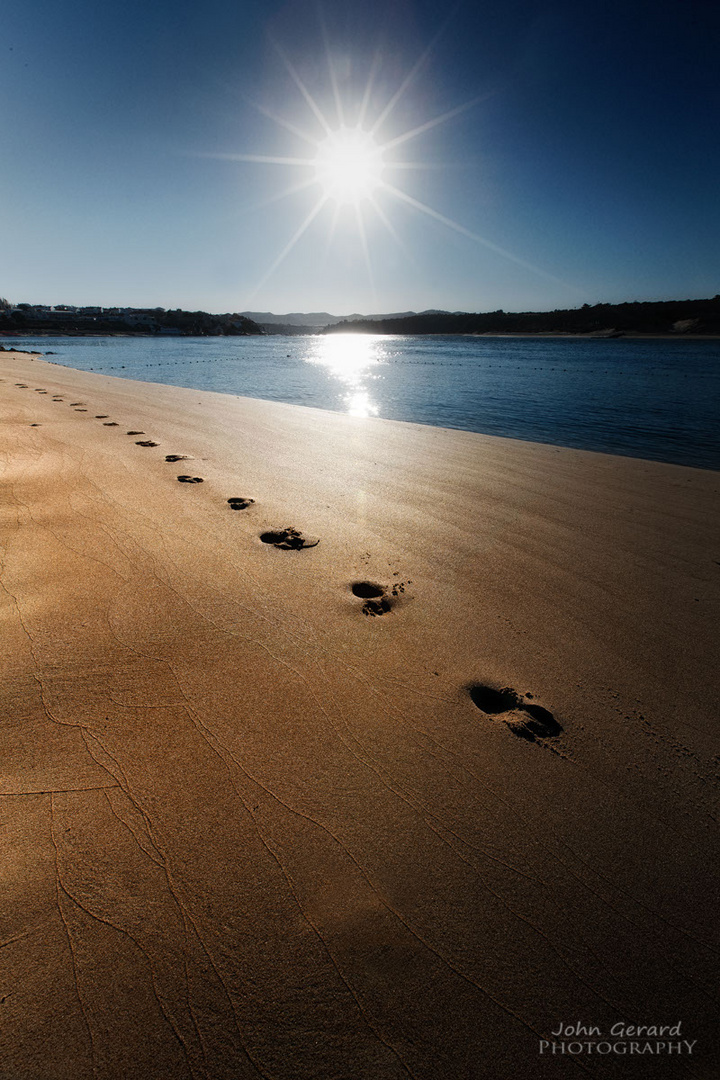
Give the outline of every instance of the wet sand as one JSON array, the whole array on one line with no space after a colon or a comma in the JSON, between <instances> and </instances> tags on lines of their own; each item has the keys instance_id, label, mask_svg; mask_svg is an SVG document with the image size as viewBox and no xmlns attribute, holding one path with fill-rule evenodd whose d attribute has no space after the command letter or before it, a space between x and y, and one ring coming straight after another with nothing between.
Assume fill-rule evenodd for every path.
<instances>
[{"instance_id":1,"label":"wet sand","mask_svg":"<svg viewBox=\"0 0 720 1080\"><path fill-rule=\"evenodd\" d=\"M18 1080L244 1080L395 1080L517 1080L578 1076L703 1078L717 1075L718 873L716 818L718 742L719 473L93 375L18 354L0 353L2 841L0 1076ZM679 1035L625 1037L627 1026L679 1025ZM553 1036L579 1023L601 1034ZM577 1052L578 1040L612 1047Z\"/></svg>"}]
</instances>

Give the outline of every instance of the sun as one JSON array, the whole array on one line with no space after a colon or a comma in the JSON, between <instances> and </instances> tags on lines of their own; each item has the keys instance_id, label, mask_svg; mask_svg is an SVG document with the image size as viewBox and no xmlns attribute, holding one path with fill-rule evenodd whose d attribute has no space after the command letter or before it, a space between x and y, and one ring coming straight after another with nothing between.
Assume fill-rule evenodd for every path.
<instances>
[{"instance_id":1,"label":"sun","mask_svg":"<svg viewBox=\"0 0 720 1080\"><path fill-rule=\"evenodd\" d=\"M349 128L343 125L320 142L313 164L316 180L326 197L340 204L357 204L371 197L382 184L383 162L383 149L376 142L372 135L359 127Z\"/></svg>"},{"instance_id":2,"label":"sun","mask_svg":"<svg viewBox=\"0 0 720 1080\"><path fill-rule=\"evenodd\" d=\"M328 74L335 104L321 107L290 60L276 42L276 48L310 115L312 127L305 129L258 103L257 110L309 146L305 156L277 156L264 154L226 153L203 155L234 161L293 168L302 174L292 186L266 199L265 205L314 187L319 189L318 198L252 290L252 297L263 287L323 211L333 205L330 239L344 209L352 210L352 214L342 215L347 221L354 219L366 262L370 284L375 289L366 222L376 220L384 226L398 244L404 246L384 207L389 203L401 204L461 235L539 276L558 282L558 278L487 239L415 198L388 178L399 170L416 170L442 166L442 162L431 162L400 160L395 155L398 148L453 119L482 101L485 97L476 97L396 135L388 132L389 119L424 65L434 45L434 40L379 111L370 116L376 76L382 53L378 51L370 69L364 93L355 101L342 98L329 47L327 51ZM344 119L353 114L354 125L350 126Z\"/></svg>"}]
</instances>

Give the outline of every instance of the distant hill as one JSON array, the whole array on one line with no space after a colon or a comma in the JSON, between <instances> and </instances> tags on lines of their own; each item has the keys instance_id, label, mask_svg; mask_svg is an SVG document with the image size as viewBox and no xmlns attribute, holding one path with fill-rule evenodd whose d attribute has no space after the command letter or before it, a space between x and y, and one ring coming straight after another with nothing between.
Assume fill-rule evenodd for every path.
<instances>
[{"instance_id":1,"label":"distant hill","mask_svg":"<svg viewBox=\"0 0 720 1080\"><path fill-rule=\"evenodd\" d=\"M450 314L442 311L429 310L419 313L412 311L364 315L357 313L344 316L335 316L326 312L276 314L271 312L243 311L242 315L257 324L268 334L294 335L320 332L327 327L342 323L370 322L409 318L421 315Z\"/></svg>"},{"instance_id":2,"label":"distant hill","mask_svg":"<svg viewBox=\"0 0 720 1080\"><path fill-rule=\"evenodd\" d=\"M17 334L56 334L72 336L96 335L189 336L247 336L264 334L260 326L240 313L211 314L201 311L127 308L77 307L66 305L50 306L21 303L15 306L4 300L0 300L0 335Z\"/></svg>"},{"instance_id":3,"label":"distant hill","mask_svg":"<svg viewBox=\"0 0 720 1080\"><path fill-rule=\"evenodd\" d=\"M262 326L326 327L340 322L355 321L372 321L412 317L418 314L414 311L409 311L378 314L363 314L357 313L341 316L335 316L326 312L297 313L277 314L270 312L245 311L240 314ZM423 315L432 314L449 314L432 309L419 313Z\"/></svg>"},{"instance_id":4,"label":"distant hill","mask_svg":"<svg viewBox=\"0 0 720 1080\"><path fill-rule=\"evenodd\" d=\"M262 334L289 335L344 332L409 335L464 334L592 335L603 338L637 334L720 336L720 294L711 299L636 302L616 304L586 304L578 308L538 312L506 312L502 310L481 313L434 311L338 316L323 312L276 314L269 312L251 312L214 314L157 308L111 308L31 305L27 303L14 304L0 298L0 337L12 334L62 334L71 336L91 334L214 336L241 336Z\"/></svg>"},{"instance_id":5,"label":"distant hill","mask_svg":"<svg viewBox=\"0 0 720 1080\"><path fill-rule=\"evenodd\" d=\"M300 313L292 313L277 315L271 312L253 312L245 311L240 314L260 325L274 325L278 324L300 326L326 326L342 320L338 317L326 312ZM367 316L355 314L345 317L349 319L362 319Z\"/></svg>"},{"instance_id":6,"label":"distant hill","mask_svg":"<svg viewBox=\"0 0 720 1080\"><path fill-rule=\"evenodd\" d=\"M627 334L720 335L720 294L712 299L586 305L573 309L559 309L547 312L507 312L500 310L487 313L467 313L425 312L408 316L338 320L325 328L324 333L345 332L411 335L456 334L512 334L547 335L578 334L602 337L618 337Z\"/></svg>"}]
</instances>

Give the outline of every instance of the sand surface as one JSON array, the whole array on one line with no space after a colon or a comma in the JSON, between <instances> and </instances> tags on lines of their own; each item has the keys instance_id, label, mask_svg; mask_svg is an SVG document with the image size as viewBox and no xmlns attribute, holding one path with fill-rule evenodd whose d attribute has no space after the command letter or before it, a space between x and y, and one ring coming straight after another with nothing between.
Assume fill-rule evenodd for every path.
<instances>
[{"instance_id":1,"label":"sand surface","mask_svg":"<svg viewBox=\"0 0 720 1080\"><path fill-rule=\"evenodd\" d=\"M719 901L717 856L719 473L79 373L19 354L0 353L2 891L0 1069L1 1080L396 1080L516 1080L574 1077L716 1077ZM679 1037L634 1039L637 1045L692 1042L684 1051L551 1052L552 1033L579 1022L608 1036L614 1025L682 1025ZM261 541L267 532L319 544L290 550ZM233 510L227 499L255 500Z\"/></svg>"}]
</instances>

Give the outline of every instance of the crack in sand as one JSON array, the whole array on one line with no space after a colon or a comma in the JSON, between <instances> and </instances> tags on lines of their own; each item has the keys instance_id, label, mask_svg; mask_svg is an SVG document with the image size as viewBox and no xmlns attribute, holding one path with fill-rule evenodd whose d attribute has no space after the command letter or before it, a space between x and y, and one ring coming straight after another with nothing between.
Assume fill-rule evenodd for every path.
<instances>
[{"instance_id":1,"label":"crack in sand","mask_svg":"<svg viewBox=\"0 0 720 1080\"><path fill-rule=\"evenodd\" d=\"M116 784L77 788L56 788L44 790L15 792L11 791L4 791L0 792L0 797L19 797L43 795L71 794L104 791L111 789L119 785Z\"/></svg>"},{"instance_id":2,"label":"crack in sand","mask_svg":"<svg viewBox=\"0 0 720 1080\"><path fill-rule=\"evenodd\" d=\"M60 891L64 891L60 878L59 863L59 855L55 832L54 797L50 794L50 837L54 852L56 895L57 909L65 931L71 963L75 990L80 1010L89 1039L90 1058L93 1075L97 1073L96 1053L93 1035L80 990L77 965L70 929L63 910Z\"/></svg>"},{"instance_id":3,"label":"crack in sand","mask_svg":"<svg viewBox=\"0 0 720 1080\"><path fill-rule=\"evenodd\" d=\"M0 949L4 948L17 942L21 941L46 928L48 924L48 919L46 921L19 934L13 936L0 942Z\"/></svg>"},{"instance_id":4,"label":"crack in sand","mask_svg":"<svg viewBox=\"0 0 720 1080\"><path fill-rule=\"evenodd\" d=\"M139 835L130 823L116 810L110 797L107 793L108 790L115 790L120 792L141 817L139 812L123 787L118 784L110 789L106 789L105 796L112 814L131 834L140 850L161 870L165 870L166 866L163 855L156 847L150 836L146 833ZM151 849L150 852L142 843L141 835Z\"/></svg>"}]
</instances>

